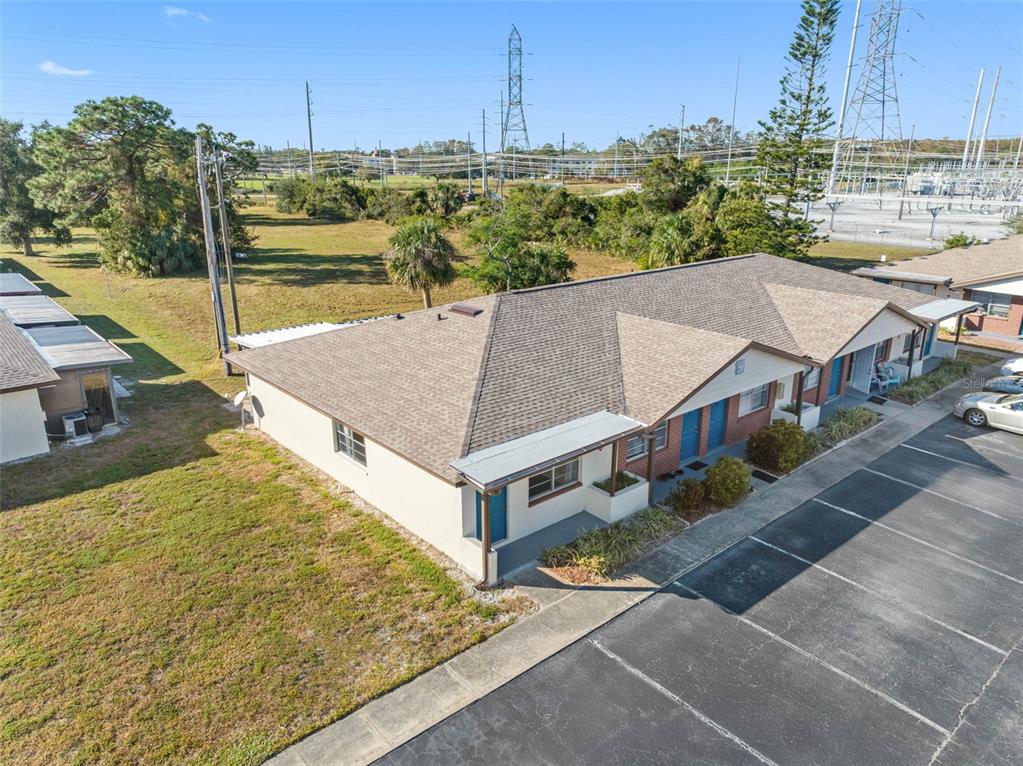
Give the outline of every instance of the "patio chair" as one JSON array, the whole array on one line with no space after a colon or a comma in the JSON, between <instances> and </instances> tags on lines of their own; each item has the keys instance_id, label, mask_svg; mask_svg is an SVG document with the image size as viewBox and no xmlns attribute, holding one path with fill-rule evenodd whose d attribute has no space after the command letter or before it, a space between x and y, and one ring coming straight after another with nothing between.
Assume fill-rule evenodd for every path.
<instances>
[{"instance_id":1,"label":"patio chair","mask_svg":"<svg viewBox=\"0 0 1023 766\"><path fill-rule=\"evenodd\" d=\"M895 370L891 364L883 364L878 363L875 368L875 375L881 380L885 381L885 387L896 386L901 383L901 376Z\"/></svg>"},{"instance_id":2,"label":"patio chair","mask_svg":"<svg viewBox=\"0 0 1023 766\"><path fill-rule=\"evenodd\" d=\"M870 375L870 383L869 381L868 391L873 389L876 384L879 393L883 394L887 394L889 382L887 378L882 378L877 372Z\"/></svg>"}]
</instances>

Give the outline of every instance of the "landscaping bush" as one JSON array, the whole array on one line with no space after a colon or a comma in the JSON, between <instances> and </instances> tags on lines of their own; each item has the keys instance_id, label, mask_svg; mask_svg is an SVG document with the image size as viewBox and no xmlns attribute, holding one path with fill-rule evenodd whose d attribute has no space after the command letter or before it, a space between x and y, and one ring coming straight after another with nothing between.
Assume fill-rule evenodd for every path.
<instances>
[{"instance_id":1,"label":"landscaping bush","mask_svg":"<svg viewBox=\"0 0 1023 766\"><path fill-rule=\"evenodd\" d=\"M707 498L715 504L724 507L729 507L736 504L746 497L749 492L752 473L750 467L743 461L738 458L727 456L721 458L705 471L704 487Z\"/></svg>"},{"instance_id":2,"label":"landscaping bush","mask_svg":"<svg viewBox=\"0 0 1023 766\"><path fill-rule=\"evenodd\" d=\"M821 425L821 429L824 433L826 439L832 444L843 441L873 425L879 420L878 414L873 411L863 407L854 407L850 408L840 408L826 421Z\"/></svg>"},{"instance_id":3,"label":"landscaping bush","mask_svg":"<svg viewBox=\"0 0 1023 766\"><path fill-rule=\"evenodd\" d=\"M690 513L701 509L704 503L705 491L703 483L696 478L687 478L679 482L669 495L668 502L674 512L683 517Z\"/></svg>"},{"instance_id":4,"label":"landscaping bush","mask_svg":"<svg viewBox=\"0 0 1023 766\"><path fill-rule=\"evenodd\" d=\"M809 445L806 433L802 427L794 422L777 420L751 434L746 447L747 456L752 462L770 471L777 473L787 473L795 469L810 456Z\"/></svg>"},{"instance_id":5,"label":"landscaping bush","mask_svg":"<svg viewBox=\"0 0 1023 766\"><path fill-rule=\"evenodd\" d=\"M936 368L929 373L915 377L890 390L888 394L889 398L909 404L914 404L924 399L943 388L970 374L975 364L962 360L943 359Z\"/></svg>"},{"instance_id":6,"label":"landscaping bush","mask_svg":"<svg viewBox=\"0 0 1023 766\"><path fill-rule=\"evenodd\" d=\"M297 213L303 209L310 184L303 178L285 178L271 182L270 189L276 196L276 209L281 212L288 213Z\"/></svg>"},{"instance_id":7,"label":"landscaping bush","mask_svg":"<svg viewBox=\"0 0 1023 766\"><path fill-rule=\"evenodd\" d=\"M976 238L961 231L946 238L943 243L944 249L950 249L968 247L979 242Z\"/></svg>"},{"instance_id":8,"label":"landscaping bush","mask_svg":"<svg viewBox=\"0 0 1023 766\"><path fill-rule=\"evenodd\" d=\"M619 491L639 483L639 479L623 471L618 471L616 477L616 491ZM611 481L610 478L594 482L594 486L609 494Z\"/></svg>"}]
</instances>

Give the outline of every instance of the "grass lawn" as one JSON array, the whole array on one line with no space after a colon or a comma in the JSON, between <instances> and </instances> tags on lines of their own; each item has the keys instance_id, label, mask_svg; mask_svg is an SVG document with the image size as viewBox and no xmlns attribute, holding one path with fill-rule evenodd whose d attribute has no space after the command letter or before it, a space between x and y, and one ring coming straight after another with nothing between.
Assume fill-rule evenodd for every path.
<instances>
[{"instance_id":1,"label":"grass lawn","mask_svg":"<svg viewBox=\"0 0 1023 766\"><path fill-rule=\"evenodd\" d=\"M220 406L243 382L223 375L213 340L207 283L201 275L143 280L102 274L88 232L80 232L72 249L56 249L42 242L34 259L3 249L4 268L25 272L68 309L133 355L135 363L116 371L133 382L133 398L121 402L132 426L116 437L3 469L0 527L0 763L167 763L252 764L498 630L511 619L515 604L480 605L431 558L378 519L326 490L329 486L266 439L236 431L237 417ZM380 256L391 228L373 221L332 226L255 207L249 214L260 241L237 271L244 330L326 319L339 320L418 307L419 299L388 285ZM577 253L582 276L630 266L600 254ZM471 284L462 279L436 296L445 301L475 294Z\"/></svg>"},{"instance_id":2,"label":"grass lawn","mask_svg":"<svg viewBox=\"0 0 1023 766\"><path fill-rule=\"evenodd\" d=\"M883 253L888 261L896 261L927 254L935 251L931 249L889 245L873 243L830 240L815 245L810 252L810 262L820 266L843 271L850 271L859 267L870 266L880 263L880 257Z\"/></svg>"}]
</instances>

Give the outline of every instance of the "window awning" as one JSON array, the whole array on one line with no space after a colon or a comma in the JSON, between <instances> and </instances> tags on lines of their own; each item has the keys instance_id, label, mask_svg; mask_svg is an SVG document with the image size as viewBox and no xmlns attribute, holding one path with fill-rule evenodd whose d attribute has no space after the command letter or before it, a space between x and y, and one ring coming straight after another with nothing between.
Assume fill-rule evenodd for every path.
<instances>
[{"instance_id":1,"label":"window awning","mask_svg":"<svg viewBox=\"0 0 1023 766\"><path fill-rule=\"evenodd\" d=\"M645 424L628 417L601 411L497 445L483 449L452 461L450 465L470 483L484 491L499 487L590 451L643 429Z\"/></svg>"},{"instance_id":2,"label":"window awning","mask_svg":"<svg viewBox=\"0 0 1023 766\"><path fill-rule=\"evenodd\" d=\"M947 298L931 301L910 310L913 315L929 322L938 322L961 314L970 313L976 310L979 306L978 302Z\"/></svg>"}]
</instances>

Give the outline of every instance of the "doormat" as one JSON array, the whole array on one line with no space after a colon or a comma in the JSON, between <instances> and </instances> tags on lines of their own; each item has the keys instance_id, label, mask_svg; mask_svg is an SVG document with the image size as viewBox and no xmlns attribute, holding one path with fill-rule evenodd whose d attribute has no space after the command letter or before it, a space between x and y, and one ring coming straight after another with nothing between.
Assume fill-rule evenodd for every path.
<instances>
[{"instance_id":1,"label":"doormat","mask_svg":"<svg viewBox=\"0 0 1023 766\"><path fill-rule=\"evenodd\" d=\"M754 469L751 476L767 483L772 483L778 480L778 477L775 476L759 469Z\"/></svg>"},{"instance_id":2,"label":"doormat","mask_svg":"<svg viewBox=\"0 0 1023 766\"><path fill-rule=\"evenodd\" d=\"M698 460L688 464L686 467L692 470L697 471L707 467L709 465L706 463Z\"/></svg>"},{"instance_id":3,"label":"doormat","mask_svg":"<svg viewBox=\"0 0 1023 766\"><path fill-rule=\"evenodd\" d=\"M867 401L880 405L885 405L888 399L878 396L874 395L869 397Z\"/></svg>"}]
</instances>

